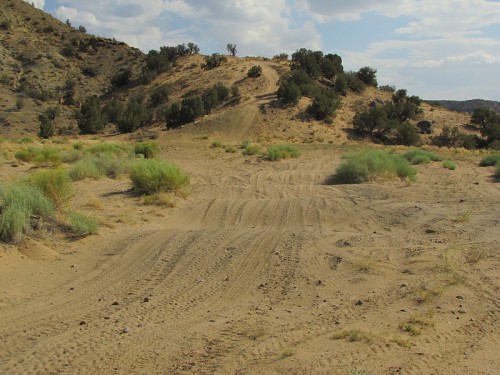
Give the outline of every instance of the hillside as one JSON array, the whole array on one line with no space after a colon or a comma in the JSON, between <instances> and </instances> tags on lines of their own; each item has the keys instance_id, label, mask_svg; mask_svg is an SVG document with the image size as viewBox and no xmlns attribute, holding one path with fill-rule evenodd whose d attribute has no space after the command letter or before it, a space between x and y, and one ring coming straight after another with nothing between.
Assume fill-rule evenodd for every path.
<instances>
[{"instance_id":1,"label":"hillside","mask_svg":"<svg viewBox=\"0 0 500 375\"><path fill-rule=\"evenodd\" d=\"M75 127L75 122L72 116L74 109L84 97L91 95L101 95L109 90L111 77L125 67L131 68L136 77L139 73L144 61L144 53L121 42L87 34L65 24L21 0L2 0L0 11L0 70L0 132L3 136L14 137L21 135L34 136L38 131L37 116L49 106L58 105L62 112L56 123L58 128L66 127L71 124ZM66 94L71 90L71 98Z\"/></svg>"},{"instance_id":2,"label":"hillside","mask_svg":"<svg viewBox=\"0 0 500 375\"><path fill-rule=\"evenodd\" d=\"M462 101L444 100L438 100L426 101L430 104L437 104L443 107L452 111L461 112L472 113L475 109L480 108L485 108L493 110L500 113L500 102L487 100L477 99Z\"/></svg>"}]
</instances>

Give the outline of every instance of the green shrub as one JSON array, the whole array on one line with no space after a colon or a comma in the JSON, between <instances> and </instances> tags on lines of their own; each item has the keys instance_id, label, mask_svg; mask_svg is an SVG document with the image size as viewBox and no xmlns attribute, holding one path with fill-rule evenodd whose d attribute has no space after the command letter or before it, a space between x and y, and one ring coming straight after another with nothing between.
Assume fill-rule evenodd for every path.
<instances>
[{"instance_id":1,"label":"green shrub","mask_svg":"<svg viewBox=\"0 0 500 375\"><path fill-rule=\"evenodd\" d=\"M100 172L108 177L117 178L122 174L126 172L130 169L130 165L131 161L127 158L122 156L118 156L110 154L102 154L92 159Z\"/></svg>"},{"instance_id":2,"label":"green shrub","mask_svg":"<svg viewBox=\"0 0 500 375\"><path fill-rule=\"evenodd\" d=\"M244 140L241 145L241 148L244 149L248 147L251 143L249 140Z\"/></svg>"},{"instance_id":3,"label":"green shrub","mask_svg":"<svg viewBox=\"0 0 500 375\"><path fill-rule=\"evenodd\" d=\"M247 74L248 77L252 78L256 78L261 76L262 72L262 67L259 65L253 65L249 70Z\"/></svg>"},{"instance_id":4,"label":"green shrub","mask_svg":"<svg viewBox=\"0 0 500 375\"><path fill-rule=\"evenodd\" d=\"M134 148L134 151L136 155L141 154L146 158L153 158L157 156L160 150L159 144L157 142L153 141L146 141L142 142L137 142Z\"/></svg>"},{"instance_id":5,"label":"green shrub","mask_svg":"<svg viewBox=\"0 0 500 375\"><path fill-rule=\"evenodd\" d=\"M184 187L189 183L189 176L175 164L157 160L155 159L144 159L136 162L132 167L130 177L132 181L132 185L134 190L139 193L152 194L162 191L167 192L172 191L176 191Z\"/></svg>"},{"instance_id":6,"label":"green shrub","mask_svg":"<svg viewBox=\"0 0 500 375\"><path fill-rule=\"evenodd\" d=\"M480 161L479 166L483 167L486 166L494 166L499 164L500 162L500 154L491 154L486 156Z\"/></svg>"},{"instance_id":7,"label":"green shrub","mask_svg":"<svg viewBox=\"0 0 500 375\"><path fill-rule=\"evenodd\" d=\"M45 146L43 147L29 147L26 149L22 149L15 153L15 158L24 162L31 162L38 166L49 166L53 167L61 165L61 159L60 150L52 147Z\"/></svg>"},{"instance_id":8,"label":"green shrub","mask_svg":"<svg viewBox=\"0 0 500 375\"><path fill-rule=\"evenodd\" d=\"M62 161L65 163L74 163L78 161L84 157L84 153L79 150L72 148L74 149L67 150L62 156Z\"/></svg>"},{"instance_id":9,"label":"green shrub","mask_svg":"<svg viewBox=\"0 0 500 375\"><path fill-rule=\"evenodd\" d=\"M78 142L74 144L73 147L76 150L83 150L84 146L85 145L81 142Z\"/></svg>"},{"instance_id":10,"label":"green shrub","mask_svg":"<svg viewBox=\"0 0 500 375\"><path fill-rule=\"evenodd\" d=\"M248 144L243 151L242 154L246 156L255 155L262 153L262 151L260 147L258 145Z\"/></svg>"},{"instance_id":11,"label":"green shrub","mask_svg":"<svg viewBox=\"0 0 500 375\"><path fill-rule=\"evenodd\" d=\"M285 145L278 145L270 147L267 151L267 155L270 161L277 161L283 159L291 157L295 158L299 156L300 152L298 148L293 146Z\"/></svg>"},{"instance_id":12,"label":"green shrub","mask_svg":"<svg viewBox=\"0 0 500 375\"><path fill-rule=\"evenodd\" d=\"M46 170L40 171L30 176L28 180L29 184L40 189L44 195L52 201L56 207L62 207L67 206L74 193L72 182L66 170L64 169L55 169L51 170Z\"/></svg>"},{"instance_id":13,"label":"green shrub","mask_svg":"<svg viewBox=\"0 0 500 375\"><path fill-rule=\"evenodd\" d=\"M456 165L455 163L449 160L445 160L444 162L443 160L443 167L450 170L455 170L457 166Z\"/></svg>"},{"instance_id":14,"label":"green shrub","mask_svg":"<svg viewBox=\"0 0 500 375\"><path fill-rule=\"evenodd\" d=\"M40 219L45 219L53 217L55 213L55 209L53 204L38 188L24 184L11 184L5 187L0 187L0 239L4 241L9 241L18 239L30 226L30 218L35 215L40 217Z\"/></svg>"},{"instance_id":15,"label":"green shrub","mask_svg":"<svg viewBox=\"0 0 500 375\"><path fill-rule=\"evenodd\" d=\"M92 158L87 158L80 160L71 167L68 172L70 177L73 181L81 180L87 178L91 178L98 179L104 176L103 172L99 170Z\"/></svg>"},{"instance_id":16,"label":"green shrub","mask_svg":"<svg viewBox=\"0 0 500 375\"><path fill-rule=\"evenodd\" d=\"M234 153L236 152L236 148L233 146L229 146L225 147L224 151L227 153Z\"/></svg>"},{"instance_id":17,"label":"green shrub","mask_svg":"<svg viewBox=\"0 0 500 375\"><path fill-rule=\"evenodd\" d=\"M411 180L415 180L416 170L410 166L405 158L384 151L376 150L364 150L351 155L347 155L344 161L337 169L331 181L331 182L341 184L360 183L379 178L391 178L395 177L404 178Z\"/></svg>"},{"instance_id":18,"label":"green shrub","mask_svg":"<svg viewBox=\"0 0 500 375\"><path fill-rule=\"evenodd\" d=\"M404 153L402 156L406 159L412 164L414 165L419 164L424 164L428 163L432 161L442 161L443 159L442 157L431 152L417 149L413 150L411 150Z\"/></svg>"},{"instance_id":19,"label":"green shrub","mask_svg":"<svg viewBox=\"0 0 500 375\"><path fill-rule=\"evenodd\" d=\"M98 224L97 220L84 214L76 212L72 212L68 214L69 228L73 235L78 237L82 237L97 233L98 228Z\"/></svg>"},{"instance_id":20,"label":"green shrub","mask_svg":"<svg viewBox=\"0 0 500 375\"><path fill-rule=\"evenodd\" d=\"M496 177L500 177L500 163L498 163L496 164L495 175Z\"/></svg>"}]
</instances>

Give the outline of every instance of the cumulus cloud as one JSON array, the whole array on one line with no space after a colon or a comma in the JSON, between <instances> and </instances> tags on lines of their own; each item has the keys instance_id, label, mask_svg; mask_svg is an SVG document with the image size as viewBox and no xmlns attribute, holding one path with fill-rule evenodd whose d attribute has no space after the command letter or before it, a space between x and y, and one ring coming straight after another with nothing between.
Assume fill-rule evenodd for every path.
<instances>
[{"instance_id":1,"label":"cumulus cloud","mask_svg":"<svg viewBox=\"0 0 500 375\"><path fill-rule=\"evenodd\" d=\"M43 9L45 4L45 1L43 0L24 0L27 2L31 4L34 4L35 7L39 9Z\"/></svg>"},{"instance_id":2,"label":"cumulus cloud","mask_svg":"<svg viewBox=\"0 0 500 375\"><path fill-rule=\"evenodd\" d=\"M305 20L297 25L293 18L289 6L285 0L271 0L264 2L260 0L243 0L232 2L217 0L130 0L125 2L117 0L106 1L88 0L84 2L76 0L65 0L55 9L55 15L62 20L69 18L73 24L82 24L91 32L117 38L146 51L164 45L169 45L192 41L204 47L224 52L227 43L236 43L241 54L266 55L283 51L291 52L303 46L316 49L321 48L321 37L312 21ZM205 53L217 52L212 50Z\"/></svg>"}]
</instances>

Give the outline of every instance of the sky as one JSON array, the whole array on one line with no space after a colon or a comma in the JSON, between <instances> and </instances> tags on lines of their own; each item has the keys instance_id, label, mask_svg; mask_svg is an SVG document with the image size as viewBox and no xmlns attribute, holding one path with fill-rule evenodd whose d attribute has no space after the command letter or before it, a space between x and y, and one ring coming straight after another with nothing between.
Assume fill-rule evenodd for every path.
<instances>
[{"instance_id":1,"label":"sky","mask_svg":"<svg viewBox=\"0 0 500 375\"><path fill-rule=\"evenodd\" d=\"M500 101L500 0L237 0L231 1L211 0L31 0L38 7L64 21L69 19L73 26L83 25L89 33L117 39L147 52L152 49L184 43L193 42L199 46L202 54L226 53L226 44L231 43L237 44L238 56L258 56L271 57L282 52L291 54L301 47L341 55L345 69L355 71L366 65L376 69L379 84L388 84L407 89L410 94L426 99L465 100L479 98Z\"/></svg>"}]
</instances>

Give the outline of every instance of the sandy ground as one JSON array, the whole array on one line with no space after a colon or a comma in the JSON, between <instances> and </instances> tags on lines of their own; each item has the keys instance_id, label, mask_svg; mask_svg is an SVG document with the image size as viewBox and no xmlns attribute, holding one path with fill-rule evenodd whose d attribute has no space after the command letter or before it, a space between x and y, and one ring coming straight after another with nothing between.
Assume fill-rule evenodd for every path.
<instances>
[{"instance_id":1,"label":"sandy ground","mask_svg":"<svg viewBox=\"0 0 500 375\"><path fill-rule=\"evenodd\" d=\"M162 157L177 163L191 175L190 194L173 208L149 207L128 193L128 179L78 182L75 204L99 215L103 223L99 234L72 243L49 235L42 241L29 241L19 247L2 245L0 251L0 374L350 374L357 370L375 374L497 374L500 367L499 285L500 249L499 183L492 178L493 169L476 167L479 157L452 154L459 167L454 172L443 168L440 163L418 166L418 180L412 184L397 180L375 182L359 185L329 185L325 183L349 145L303 144L300 158L273 163L209 147L209 141L195 137L207 133L227 141L240 142L262 126L262 99L271 100L278 76L265 64L266 81L257 94L210 124L161 133Z\"/></svg>"}]
</instances>

